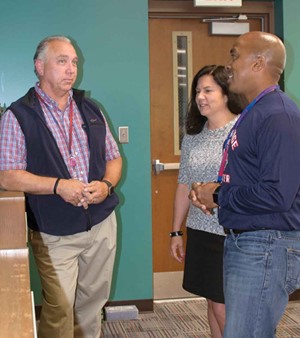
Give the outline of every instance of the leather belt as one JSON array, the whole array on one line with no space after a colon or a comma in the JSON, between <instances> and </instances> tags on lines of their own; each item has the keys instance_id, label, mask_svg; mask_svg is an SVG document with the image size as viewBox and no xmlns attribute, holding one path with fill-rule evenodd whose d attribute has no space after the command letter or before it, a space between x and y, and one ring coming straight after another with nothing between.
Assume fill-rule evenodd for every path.
<instances>
[{"instance_id":1,"label":"leather belt","mask_svg":"<svg viewBox=\"0 0 300 338\"><path fill-rule=\"evenodd\" d=\"M231 233L231 232L235 234L241 234L241 233L254 231L256 230L243 230L233 229L223 228L225 233L226 235L227 233L227 235Z\"/></svg>"}]
</instances>

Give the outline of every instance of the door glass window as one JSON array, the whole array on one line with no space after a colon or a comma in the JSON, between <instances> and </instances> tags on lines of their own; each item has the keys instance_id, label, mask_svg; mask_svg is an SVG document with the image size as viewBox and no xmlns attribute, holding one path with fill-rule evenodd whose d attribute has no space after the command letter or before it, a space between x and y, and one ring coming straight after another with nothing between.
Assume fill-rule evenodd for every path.
<instances>
[{"instance_id":1,"label":"door glass window","mask_svg":"<svg viewBox=\"0 0 300 338\"><path fill-rule=\"evenodd\" d=\"M174 155L180 155L181 144L184 133L185 118L189 100L189 91L191 86L192 76L192 42L191 44L192 37L191 32L173 32L173 81L174 123Z\"/></svg>"}]
</instances>

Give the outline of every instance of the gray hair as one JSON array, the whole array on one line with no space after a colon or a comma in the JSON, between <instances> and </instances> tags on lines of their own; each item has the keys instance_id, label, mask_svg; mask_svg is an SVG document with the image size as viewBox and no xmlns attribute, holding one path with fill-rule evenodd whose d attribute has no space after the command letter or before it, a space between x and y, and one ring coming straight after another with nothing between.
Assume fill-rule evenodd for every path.
<instances>
[{"instance_id":1,"label":"gray hair","mask_svg":"<svg viewBox=\"0 0 300 338\"><path fill-rule=\"evenodd\" d=\"M36 51L33 58L34 64L37 59L44 60L45 60L48 47L50 42L53 41L58 40L70 43L71 44L72 44L71 40L68 38L64 36L60 35L53 35L55 36L50 36L43 39L38 45L36 49ZM35 67L34 65L34 70L35 74L39 77Z\"/></svg>"}]
</instances>

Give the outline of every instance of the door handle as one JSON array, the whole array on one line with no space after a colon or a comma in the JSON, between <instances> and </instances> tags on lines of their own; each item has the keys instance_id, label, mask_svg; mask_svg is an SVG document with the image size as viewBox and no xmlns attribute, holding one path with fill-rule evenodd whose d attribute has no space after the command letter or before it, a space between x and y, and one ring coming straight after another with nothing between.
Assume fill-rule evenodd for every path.
<instances>
[{"instance_id":1,"label":"door handle","mask_svg":"<svg viewBox=\"0 0 300 338\"><path fill-rule=\"evenodd\" d=\"M152 161L153 171L154 169L154 174L157 175L162 171L167 170L174 170L179 169L180 163L161 163L159 159Z\"/></svg>"}]
</instances>

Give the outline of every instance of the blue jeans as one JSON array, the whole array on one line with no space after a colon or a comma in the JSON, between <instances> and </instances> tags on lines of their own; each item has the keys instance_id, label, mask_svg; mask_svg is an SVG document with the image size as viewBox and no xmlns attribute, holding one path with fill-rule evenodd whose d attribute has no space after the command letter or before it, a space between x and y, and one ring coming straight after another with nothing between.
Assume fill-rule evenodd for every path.
<instances>
[{"instance_id":1,"label":"blue jeans","mask_svg":"<svg viewBox=\"0 0 300 338\"><path fill-rule=\"evenodd\" d=\"M232 233L226 237L224 251L224 290L226 310L226 323L223 338L275 338L276 327L284 312L291 293L300 287L300 231L289 231L259 230L261 231L246 232L236 235Z\"/></svg>"}]
</instances>

